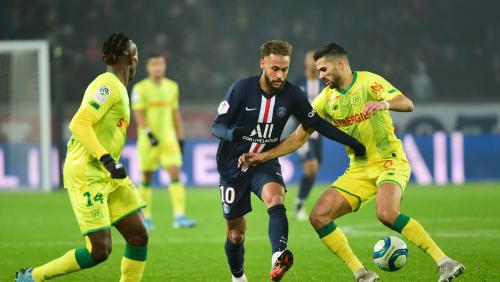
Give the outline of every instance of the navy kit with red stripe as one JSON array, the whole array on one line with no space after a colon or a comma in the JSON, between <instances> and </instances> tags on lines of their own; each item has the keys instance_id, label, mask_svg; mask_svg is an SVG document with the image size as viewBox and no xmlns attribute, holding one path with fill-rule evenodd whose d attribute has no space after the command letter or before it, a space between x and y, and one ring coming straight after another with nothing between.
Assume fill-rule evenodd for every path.
<instances>
[{"instance_id":1,"label":"navy kit with red stripe","mask_svg":"<svg viewBox=\"0 0 500 282\"><path fill-rule=\"evenodd\" d=\"M315 123L318 117L313 110L307 98L300 88L286 81L284 87L279 91L270 95L266 94L259 86L259 75L240 79L233 83L224 99L219 105L217 116L212 125L212 133L221 140L217 151L217 166L220 177L220 185L224 215L227 219L241 216L251 211L250 198L250 190L260 197L260 192L265 183L276 182L284 185L281 172L281 168L277 159L271 160L242 172L237 166L238 158L245 152L260 152L268 150L279 144L281 134L290 115L294 115L301 123L307 126ZM236 130L241 132L235 134Z\"/></svg>"}]
</instances>

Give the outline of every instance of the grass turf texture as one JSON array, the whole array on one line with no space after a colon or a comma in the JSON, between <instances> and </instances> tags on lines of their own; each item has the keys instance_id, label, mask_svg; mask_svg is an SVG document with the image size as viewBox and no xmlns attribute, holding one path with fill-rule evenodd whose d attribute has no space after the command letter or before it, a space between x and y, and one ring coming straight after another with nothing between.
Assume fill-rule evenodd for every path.
<instances>
[{"instance_id":1,"label":"grass turf texture","mask_svg":"<svg viewBox=\"0 0 500 282\"><path fill-rule=\"evenodd\" d=\"M446 253L464 263L468 269L460 281L498 281L500 270L497 266L500 250L498 242L500 238L499 204L500 190L498 183L474 184L455 187L419 187L411 185L407 188L402 205L402 211L420 221ZM167 190L155 190L153 211L155 227L150 236L148 259L143 281L230 281L230 275L224 254L225 226L221 213L219 188L188 189L188 214L198 221L198 226L193 229L173 230ZM69 249L84 246L84 241L81 236L65 190L47 194L35 193L0 193L1 230L0 235L0 281L11 281L16 270L22 267L38 265L63 254ZM385 227L376 220L373 200L359 212L345 216L336 222L345 232L354 251L367 267L378 272L383 281L437 281L436 267L433 260L409 242L409 259L406 266L398 272L388 273L378 269L371 259L373 246L379 238L389 235L401 236ZM295 256L295 264L283 281L352 281L351 273L343 263L326 249L308 222L299 222L292 217L292 203L298 190L292 186L287 194L287 202L290 226L289 246ZM268 281L271 252L267 234L268 215L262 203L254 196L253 201L254 211L248 215L245 267L247 277L252 281ZM120 261L124 248L124 241L115 229L113 235L113 252L108 260L94 268L54 279L54 281L119 281ZM309 209L325 187L316 186L307 204Z\"/></svg>"}]
</instances>

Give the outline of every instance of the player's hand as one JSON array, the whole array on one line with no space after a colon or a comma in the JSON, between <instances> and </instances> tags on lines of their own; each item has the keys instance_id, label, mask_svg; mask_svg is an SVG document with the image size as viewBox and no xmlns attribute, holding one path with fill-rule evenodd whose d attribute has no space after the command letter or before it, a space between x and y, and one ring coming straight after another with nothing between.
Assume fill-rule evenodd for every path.
<instances>
[{"instance_id":1,"label":"player's hand","mask_svg":"<svg viewBox=\"0 0 500 282\"><path fill-rule=\"evenodd\" d=\"M389 110L389 103L385 101L369 101L365 106L364 110L364 114L368 116L370 116L376 112L382 110Z\"/></svg>"},{"instance_id":2,"label":"player's hand","mask_svg":"<svg viewBox=\"0 0 500 282\"><path fill-rule=\"evenodd\" d=\"M181 156L185 155L184 154L184 140L180 139L178 139L179 149L180 147Z\"/></svg>"},{"instance_id":3,"label":"player's hand","mask_svg":"<svg viewBox=\"0 0 500 282\"><path fill-rule=\"evenodd\" d=\"M120 162L116 162L111 156L110 154L106 154L102 156L101 156L100 160L101 162L105 167L111 175L111 178L116 179L122 179L127 177L127 175L126 171L124 167Z\"/></svg>"},{"instance_id":4,"label":"player's hand","mask_svg":"<svg viewBox=\"0 0 500 282\"><path fill-rule=\"evenodd\" d=\"M159 141L158 140L151 130L152 129L146 128L145 131L146 132L150 142L151 146L153 146L153 147L158 145Z\"/></svg>"},{"instance_id":5,"label":"player's hand","mask_svg":"<svg viewBox=\"0 0 500 282\"><path fill-rule=\"evenodd\" d=\"M360 156L364 156L366 153L366 148L362 143L358 142L351 145L350 146L354 151L355 152L355 156L359 157Z\"/></svg>"},{"instance_id":6,"label":"player's hand","mask_svg":"<svg viewBox=\"0 0 500 282\"><path fill-rule=\"evenodd\" d=\"M240 157L238 161L238 168L240 168L244 171L246 171L250 166L254 166L262 163L266 161L268 161L267 160L264 154L260 153L245 153L240 156Z\"/></svg>"},{"instance_id":7,"label":"player's hand","mask_svg":"<svg viewBox=\"0 0 500 282\"><path fill-rule=\"evenodd\" d=\"M236 127L233 129L232 136L232 140L233 142L237 142L241 140L244 135L244 127Z\"/></svg>"}]
</instances>

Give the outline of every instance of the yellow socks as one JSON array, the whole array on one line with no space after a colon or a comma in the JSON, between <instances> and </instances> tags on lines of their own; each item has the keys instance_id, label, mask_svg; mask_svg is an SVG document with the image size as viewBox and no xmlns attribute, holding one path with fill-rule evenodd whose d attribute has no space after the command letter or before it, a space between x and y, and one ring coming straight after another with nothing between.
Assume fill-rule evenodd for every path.
<instances>
[{"instance_id":1,"label":"yellow socks","mask_svg":"<svg viewBox=\"0 0 500 282\"><path fill-rule=\"evenodd\" d=\"M391 228L400 233L408 240L417 246L432 257L437 263L447 257L444 253L437 245L428 234L422 226L422 225L415 220L401 213L396 219L396 220Z\"/></svg>"},{"instance_id":2,"label":"yellow socks","mask_svg":"<svg viewBox=\"0 0 500 282\"><path fill-rule=\"evenodd\" d=\"M147 247L135 247L128 244L126 246L124 255L121 262L121 277L120 282L136 282L142 280L143 272L145 267L147 255Z\"/></svg>"},{"instance_id":3,"label":"yellow socks","mask_svg":"<svg viewBox=\"0 0 500 282\"><path fill-rule=\"evenodd\" d=\"M146 203L147 206L143 209L145 219L151 219L152 214L151 209L152 211L152 189L150 185L151 184L142 183L139 187L139 193L141 197Z\"/></svg>"},{"instance_id":4,"label":"yellow socks","mask_svg":"<svg viewBox=\"0 0 500 282\"><path fill-rule=\"evenodd\" d=\"M94 266L97 264L93 259L90 254L87 248L81 248L79 249L74 249L69 251L62 256L43 265L38 267L34 267L32 274L34 279L38 282L40 282L50 278L66 274L77 271Z\"/></svg>"},{"instance_id":5,"label":"yellow socks","mask_svg":"<svg viewBox=\"0 0 500 282\"><path fill-rule=\"evenodd\" d=\"M345 263L353 273L364 267L360 261L355 255L349 245L346 237L342 231L336 226L334 222L331 222L316 231L321 239L325 245Z\"/></svg>"},{"instance_id":6,"label":"yellow socks","mask_svg":"<svg viewBox=\"0 0 500 282\"><path fill-rule=\"evenodd\" d=\"M178 180L173 180L170 185L169 189L170 193L174 216L176 217L185 214L185 189L182 183Z\"/></svg>"}]
</instances>

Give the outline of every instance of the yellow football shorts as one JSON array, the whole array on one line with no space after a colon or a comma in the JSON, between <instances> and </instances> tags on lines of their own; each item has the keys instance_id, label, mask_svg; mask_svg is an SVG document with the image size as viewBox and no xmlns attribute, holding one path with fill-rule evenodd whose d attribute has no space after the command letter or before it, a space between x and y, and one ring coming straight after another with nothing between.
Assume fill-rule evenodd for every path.
<instances>
[{"instance_id":1,"label":"yellow football shorts","mask_svg":"<svg viewBox=\"0 0 500 282\"><path fill-rule=\"evenodd\" d=\"M150 145L149 140L139 141L137 145L139 157L139 163L141 171L144 172L157 171L159 163L163 168L176 167L182 167L182 157L177 139L169 140L161 141L158 145L154 147Z\"/></svg>"},{"instance_id":2,"label":"yellow football shorts","mask_svg":"<svg viewBox=\"0 0 500 282\"><path fill-rule=\"evenodd\" d=\"M125 217L138 211L146 206L144 202L139 195L137 189L128 177L124 179L108 179L96 182L84 184L79 188L67 188L72 207L83 235L109 228L117 223Z\"/></svg>"},{"instance_id":3,"label":"yellow football shorts","mask_svg":"<svg viewBox=\"0 0 500 282\"><path fill-rule=\"evenodd\" d=\"M411 174L411 168L409 164L406 160L383 160L383 161L360 166L352 167L348 168L344 174L331 184L331 188L337 189L347 200L351 206L353 211L357 211L361 206L365 204L375 196L379 185L385 182L392 182L398 185L404 191Z\"/></svg>"}]
</instances>

